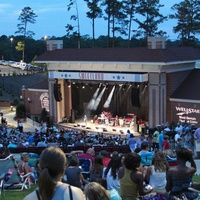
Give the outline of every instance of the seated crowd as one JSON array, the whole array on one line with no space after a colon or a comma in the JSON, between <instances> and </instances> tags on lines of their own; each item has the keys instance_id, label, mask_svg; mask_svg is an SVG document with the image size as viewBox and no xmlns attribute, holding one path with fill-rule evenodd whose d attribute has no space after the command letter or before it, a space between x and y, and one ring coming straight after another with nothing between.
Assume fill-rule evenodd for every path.
<instances>
[{"instance_id":1,"label":"seated crowd","mask_svg":"<svg viewBox=\"0 0 200 200\"><path fill-rule=\"evenodd\" d=\"M99 133L96 134L84 131L80 131L75 129L61 129L59 132L54 129L48 129L44 132L35 130L35 133L25 133L12 130L8 134L4 128L1 135L2 146L10 148L26 147L30 146L41 147L45 147L40 156L38 174L39 174L38 185L38 189L26 197L25 200L34 199L84 199L84 193L87 200L111 199L134 200L149 195L153 195L158 199L181 199L183 195L188 199L195 199L198 194L188 189L192 186L192 178L196 171L196 165L194 161L193 149L185 145L186 137L191 130L185 128L180 137L175 135L175 151L172 151L168 140L168 136L164 129L160 130L156 127L154 133L145 137L142 133L138 140L128 131L126 137L122 138L121 135L117 136L109 136ZM93 147L87 149L87 152L80 153L74 152L68 156L58 147L69 146L75 146L80 147L88 144L95 145L123 145L121 144L129 145L130 151L125 154L116 151L110 152L103 150L96 153ZM170 168L170 164L166 158L176 156L176 166ZM25 153L19 166L23 169L23 162L28 162ZM91 161L81 163L83 159ZM186 166L186 162L190 163L191 167ZM175 134L180 134L180 130ZM59 162L59 165L54 164Z\"/></svg>"},{"instance_id":2,"label":"seated crowd","mask_svg":"<svg viewBox=\"0 0 200 200\"><path fill-rule=\"evenodd\" d=\"M182 147L176 151L177 161L177 165L173 167L170 167L164 152L160 150L156 151L149 166L142 165L140 153L133 152L122 155L117 152L113 152L109 158L109 162L104 166L103 160L106 158L102 156L102 152L95 154L94 150L91 148L85 153L78 153L74 152L70 155L66 156L60 148L54 147L49 147L44 150L41 155L39 161L39 169L40 173L38 181L39 189L37 193L34 191L24 199L27 200L31 199L37 195L41 196L43 200L51 197L59 195L56 193L61 193L63 189L58 189L61 185L68 192L65 192L66 198L60 198L62 199L66 199L70 193L66 187L70 186L73 194L74 199L77 199L76 195L78 195L80 199L84 199L83 194L85 194L86 199L91 200L109 199L112 200L136 200L140 198L148 199L153 196L154 197L161 200L168 199L181 199L183 195L186 199L194 199L197 197L197 193L188 189L193 186L192 179L196 171L196 165L193 158L193 153L186 148ZM85 177L79 163L81 159L91 160L88 175ZM62 166L63 168L60 172L58 178L56 174L59 166L60 168L62 164L57 155L52 155L59 150L59 154L63 154L66 163ZM50 180L54 182L52 186L52 192L47 195L46 192L50 191L43 184L48 182L50 184L49 180L47 180L49 176L56 176ZM186 162L190 162L190 166L186 166ZM198 190L200 185L196 183L196 186ZM54 163L60 163L59 165L55 165ZM57 190L53 190L54 186ZM48 198L44 198L46 194Z\"/></svg>"}]
</instances>

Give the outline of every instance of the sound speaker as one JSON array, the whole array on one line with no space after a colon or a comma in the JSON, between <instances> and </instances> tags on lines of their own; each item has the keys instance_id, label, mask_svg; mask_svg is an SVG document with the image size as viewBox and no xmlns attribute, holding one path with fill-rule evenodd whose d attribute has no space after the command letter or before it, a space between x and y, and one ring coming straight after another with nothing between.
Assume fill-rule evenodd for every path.
<instances>
[{"instance_id":1,"label":"sound speaker","mask_svg":"<svg viewBox=\"0 0 200 200\"><path fill-rule=\"evenodd\" d=\"M75 114L74 109L71 109L71 123L75 123Z\"/></svg>"},{"instance_id":2,"label":"sound speaker","mask_svg":"<svg viewBox=\"0 0 200 200\"><path fill-rule=\"evenodd\" d=\"M54 83L54 96L55 100L59 102L62 101L62 96L61 89L61 85L57 83Z\"/></svg>"},{"instance_id":3,"label":"sound speaker","mask_svg":"<svg viewBox=\"0 0 200 200\"><path fill-rule=\"evenodd\" d=\"M139 95L140 97L139 92L139 88L132 88L131 94L131 98L132 106L135 107L140 107L140 99Z\"/></svg>"}]
</instances>

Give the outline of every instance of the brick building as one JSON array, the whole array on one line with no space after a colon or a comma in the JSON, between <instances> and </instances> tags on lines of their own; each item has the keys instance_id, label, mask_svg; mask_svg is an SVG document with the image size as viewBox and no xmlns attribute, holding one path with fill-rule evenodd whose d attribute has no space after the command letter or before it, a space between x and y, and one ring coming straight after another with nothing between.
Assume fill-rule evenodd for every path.
<instances>
[{"instance_id":1,"label":"brick building","mask_svg":"<svg viewBox=\"0 0 200 200\"><path fill-rule=\"evenodd\" d=\"M102 49L98 48L68 49L58 49L51 51L47 51L35 60L39 63L46 63L48 68L48 79L50 116L55 123L60 122L65 117L71 117L73 122L74 115L81 117L88 111L88 106L93 98L96 91L99 91L98 95L103 92L99 103L96 109L88 113L92 116L100 113L104 110L112 112L113 116L117 115L121 117L125 116L129 113L134 113L140 119L148 122L150 128L167 121L171 123L174 119L172 101L170 101L171 96L181 84L195 68L196 61L200 60L200 51L190 47L180 47L168 48L166 47L164 38L156 37L148 38L148 43L147 47L137 48L108 48ZM112 98L110 102L109 107L105 107L105 103L109 97L112 92Z\"/></svg>"}]
</instances>

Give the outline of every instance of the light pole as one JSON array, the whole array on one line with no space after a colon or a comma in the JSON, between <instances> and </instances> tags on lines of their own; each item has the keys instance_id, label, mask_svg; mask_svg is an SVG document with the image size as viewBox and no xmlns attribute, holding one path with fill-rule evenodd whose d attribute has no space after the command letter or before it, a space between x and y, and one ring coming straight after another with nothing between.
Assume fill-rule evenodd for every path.
<instances>
[{"instance_id":1,"label":"light pole","mask_svg":"<svg viewBox=\"0 0 200 200\"><path fill-rule=\"evenodd\" d=\"M11 36L10 40L11 44L11 49L12 47L13 38Z\"/></svg>"},{"instance_id":2,"label":"light pole","mask_svg":"<svg viewBox=\"0 0 200 200\"><path fill-rule=\"evenodd\" d=\"M45 47L44 49L46 52L47 48L47 42L48 36L44 36L44 43Z\"/></svg>"}]
</instances>

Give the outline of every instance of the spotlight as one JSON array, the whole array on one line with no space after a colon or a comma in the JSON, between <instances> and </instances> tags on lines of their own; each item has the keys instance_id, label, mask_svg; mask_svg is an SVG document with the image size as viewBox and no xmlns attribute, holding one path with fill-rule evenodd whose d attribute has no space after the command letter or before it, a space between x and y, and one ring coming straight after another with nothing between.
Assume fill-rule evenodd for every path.
<instances>
[{"instance_id":1,"label":"spotlight","mask_svg":"<svg viewBox=\"0 0 200 200\"><path fill-rule=\"evenodd\" d=\"M71 83L69 82L67 84L69 89L71 87Z\"/></svg>"},{"instance_id":2,"label":"spotlight","mask_svg":"<svg viewBox=\"0 0 200 200\"><path fill-rule=\"evenodd\" d=\"M82 89L85 89L85 84L83 82L82 87Z\"/></svg>"}]
</instances>

